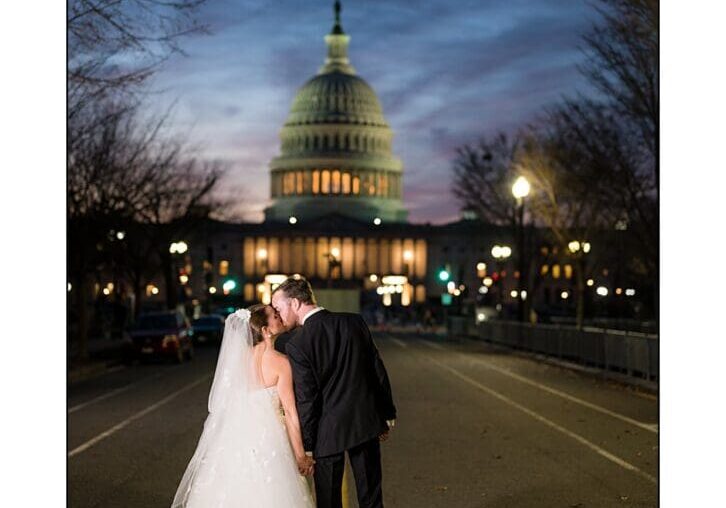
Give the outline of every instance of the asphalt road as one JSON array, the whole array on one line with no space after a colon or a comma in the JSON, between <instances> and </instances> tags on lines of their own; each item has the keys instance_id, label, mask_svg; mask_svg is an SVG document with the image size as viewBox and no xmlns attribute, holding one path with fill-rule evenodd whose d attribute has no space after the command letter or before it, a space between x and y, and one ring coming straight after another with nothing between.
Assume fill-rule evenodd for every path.
<instances>
[{"instance_id":1,"label":"asphalt road","mask_svg":"<svg viewBox=\"0 0 726 508\"><path fill-rule=\"evenodd\" d=\"M410 336L379 335L375 338L390 374L399 417L393 434L383 446L384 498L387 507L657 507L658 443L656 398L615 384L508 353L476 341L437 342ZM216 361L216 350L198 348L194 361L181 365L135 365L68 388L68 494L70 507L168 507L188 461L194 451L205 418L207 397ZM356 506L352 480L345 486L347 506Z\"/></svg>"}]
</instances>

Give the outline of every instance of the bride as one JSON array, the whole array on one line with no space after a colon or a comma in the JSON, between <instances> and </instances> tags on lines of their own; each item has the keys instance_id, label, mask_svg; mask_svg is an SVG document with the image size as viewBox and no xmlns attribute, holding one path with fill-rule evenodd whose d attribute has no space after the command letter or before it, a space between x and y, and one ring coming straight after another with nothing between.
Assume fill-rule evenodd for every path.
<instances>
[{"instance_id":1,"label":"bride","mask_svg":"<svg viewBox=\"0 0 726 508\"><path fill-rule=\"evenodd\" d=\"M313 475L313 461L304 451L293 391L291 368L286 357L276 352L273 347L276 336L285 330L280 318L271 306L259 304L236 312L227 318L216 370L209 397L209 412L196 450L183 476L171 508L218 507L311 508L315 506L307 483L303 475Z\"/></svg>"}]
</instances>

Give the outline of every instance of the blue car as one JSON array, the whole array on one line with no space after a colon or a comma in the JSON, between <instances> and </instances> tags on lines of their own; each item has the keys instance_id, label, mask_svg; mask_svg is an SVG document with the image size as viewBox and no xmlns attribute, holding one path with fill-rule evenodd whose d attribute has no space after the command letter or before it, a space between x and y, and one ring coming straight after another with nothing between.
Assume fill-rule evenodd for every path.
<instances>
[{"instance_id":1,"label":"blue car","mask_svg":"<svg viewBox=\"0 0 726 508\"><path fill-rule=\"evenodd\" d=\"M214 344L219 344L222 340L224 329L225 319L222 315L212 314L199 317L193 321L192 326L193 329L195 342L200 345L209 343Z\"/></svg>"}]
</instances>

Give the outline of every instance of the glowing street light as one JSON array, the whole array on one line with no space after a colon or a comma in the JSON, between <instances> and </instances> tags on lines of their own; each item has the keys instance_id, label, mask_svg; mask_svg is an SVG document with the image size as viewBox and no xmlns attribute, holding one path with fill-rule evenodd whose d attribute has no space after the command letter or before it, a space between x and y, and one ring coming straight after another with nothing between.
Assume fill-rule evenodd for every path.
<instances>
[{"instance_id":1,"label":"glowing street light","mask_svg":"<svg viewBox=\"0 0 726 508\"><path fill-rule=\"evenodd\" d=\"M511 247L504 245L505 246L495 245L491 251L492 256L497 260L504 260L511 256L512 252Z\"/></svg>"},{"instance_id":2,"label":"glowing street light","mask_svg":"<svg viewBox=\"0 0 726 508\"><path fill-rule=\"evenodd\" d=\"M268 252L266 248L260 248L259 250L258 248L257 255L258 259L262 260L266 260L268 256Z\"/></svg>"},{"instance_id":3,"label":"glowing street light","mask_svg":"<svg viewBox=\"0 0 726 508\"><path fill-rule=\"evenodd\" d=\"M530 185L527 179L523 176L519 176L515 182L512 187L512 193L514 197L520 200L528 195L530 191Z\"/></svg>"},{"instance_id":4,"label":"glowing street light","mask_svg":"<svg viewBox=\"0 0 726 508\"><path fill-rule=\"evenodd\" d=\"M564 300L568 298L569 296L569 295L568 291L562 291L560 297Z\"/></svg>"},{"instance_id":5,"label":"glowing street light","mask_svg":"<svg viewBox=\"0 0 726 508\"><path fill-rule=\"evenodd\" d=\"M181 241L179 242L175 242L170 245L169 252L172 254L184 254L188 249L188 245L185 241Z\"/></svg>"},{"instance_id":6,"label":"glowing street light","mask_svg":"<svg viewBox=\"0 0 726 508\"><path fill-rule=\"evenodd\" d=\"M575 240L576 241L573 241L569 242L568 247L571 252L574 253L578 252L580 250L581 246L580 242Z\"/></svg>"},{"instance_id":7,"label":"glowing street light","mask_svg":"<svg viewBox=\"0 0 726 508\"><path fill-rule=\"evenodd\" d=\"M596 290L596 293L600 296L607 296L609 292L608 288L607 288L603 286L599 286Z\"/></svg>"},{"instance_id":8,"label":"glowing street light","mask_svg":"<svg viewBox=\"0 0 726 508\"><path fill-rule=\"evenodd\" d=\"M215 294L217 291L216 287L212 286L210 288L209 286L208 292L211 294Z\"/></svg>"},{"instance_id":9,"label":"glowing street light","mask_svg":"<svg viewBox=\"0 0 726 508\"><path fill-rule=\"evenodd\" d=\"M370 274L369 279L372 282L377 282L378 278L377 274Z\"/></svg>"},{"instance_id":10,"label":"glowing street light","mask_svg":"<svg viewBox=\"0 0 726 508\"><path fill-rule=\"evenodd\" d=\"M294 216L290 216L289 219L289 223L293 225L297 223L298 219Z\"/></svg>"},{"instance_id":11,"label":"glowing street light","mask_svg":"<svg viewBox=\"0 0 726 508\"><path fill-rule=\"evenodd\" d=\"M382 220L379 217L375 217L373 221L373 224L377 226L381 224Z\"/></svg>"},{"instance_id":12,"label":"glowing street light","mask_svg":"<svg viewBox=\"0 0 726 508\"><path fill-rule=\"evenodd\" d=\"M116 238L119 240L123 240L125 237L125 232L123 231L118 231L116 234Z\"/></svg>"},{"instance_id":13,"label":"glowing street light","mask_svg":"<svg viewBox=\"0 0 726 508\"><path fill-rule=\"evenodd\" d=\"M336 247L333 247L331 250L331 255L335 258L337 259L340 258L340 249Z\"/></svg>"}]
</instances>

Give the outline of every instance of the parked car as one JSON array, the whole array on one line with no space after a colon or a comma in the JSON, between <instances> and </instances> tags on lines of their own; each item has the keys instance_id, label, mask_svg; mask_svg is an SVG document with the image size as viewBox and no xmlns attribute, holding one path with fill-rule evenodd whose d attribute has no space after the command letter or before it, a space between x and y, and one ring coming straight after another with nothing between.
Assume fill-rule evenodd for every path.
<instances>
[{"instance_id":1,"label":"parked car","mask_svg":"<svg viewBox=\"0 0 726 508\"><path fill-rule=\"evenodd\" d=\"M129 333L131 338L135 357L141 360L153 358L171 359L181 364L185 359L191 360L193 356L193 346L192 342L193 330L190 323L180 312L175 311L142 313Z\"/></svg>"},{"instance_id":2,"label":"parked car","mask_svg":"<svg viewBox=\"0 0 726 508\"><path fill-rule=\"evenodd\" d=\"M222 339L224 330L225 319L223 316L215 314L201 316L192 323L194 335L193 334L194 339L197 344L214 343L220 343Z\"/></svg>"}]
</instances>

